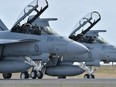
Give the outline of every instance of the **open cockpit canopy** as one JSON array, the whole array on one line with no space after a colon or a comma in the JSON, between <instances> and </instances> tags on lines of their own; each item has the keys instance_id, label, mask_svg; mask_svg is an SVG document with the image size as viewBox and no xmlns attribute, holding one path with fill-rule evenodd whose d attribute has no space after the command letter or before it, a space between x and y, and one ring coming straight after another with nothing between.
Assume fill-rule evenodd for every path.
<instances>
[{"instance_id":1,"label":"open cockpit canopy","mask_svg":"<svg viewBox=\"0 0 116 87\"><path fill-rule=\"evenodd\" d=\"M93 26L101 20L101 17L99 13L95 11L92 12L83 17L76 25L73 32L69 35L69 39L70 38L77 41L79 39L80 39L81 34L82 35L85 35Z\"/></svg>"},{"instance_id":2,"label":"open cockpit canopy","mask_svg":"<svg viewBox=\"0 0 116 87\"><path fill-rule=\"evenodd\" d=\"M53 34L51 35L56 34L49 26L45 27L43 26L39 26L39 24L33 24L35 20L38 20L39 16L48 8L48 4L47 0L34 0L34 1L25 7L23 11L22 11L20 16L17 21L14 25L12 29L11 28L11 32L21 33L26 34L33 34L37 35L46 34ZM32 16L31 17L31 18L28 17ZM26 22L25 20L26 18Z\"/></svg>"},{"instance_id":3,"label":"open cockpit canopy","mask_svg":"<svg viewBox=\"0 0 116 87\"><path fill-rule=\"evenodd\" d=\"M22 24L24 24L24 23L29 23L30 24L34 22L48 8L48 3L47 0L35 0L26 6L23 10L18 18L18 19L12 28L12 29L18 26L21 26ZM32 19L28 20L28 18L30 15L34 15ZM27 19L27 20L26 19ZM25 21L26 20L26 21Z\"/></svg>"}]
</instances>

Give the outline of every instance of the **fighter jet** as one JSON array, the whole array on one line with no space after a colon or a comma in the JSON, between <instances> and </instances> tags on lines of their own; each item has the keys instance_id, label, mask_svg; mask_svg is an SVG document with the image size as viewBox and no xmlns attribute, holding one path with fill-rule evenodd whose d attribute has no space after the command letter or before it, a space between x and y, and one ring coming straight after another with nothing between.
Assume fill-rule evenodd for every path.
<instances>
[{"instance_id":1,"label":"fighter jet","mask_svg":"<svg viewBox=\"0 0 116 87\"><path fill-rule=\"evenodd\" d=\"M90 30L93 26L101 20L101 17L99 13L95 11L93 12L92 12L88 15L87 15L80 20L79 22L79 26L77 26L77 28L69 35L69 39L70 38L85 45L89 50L89 52L78 56L73 56L69 58L64 59L65 62L79 62L80 66L83 70L87 71L87 74L85 74L84 78L95 78L94 74L92 74L96 71L94 69L93 71L93 66L97 66L98 67L100 66L100 62L108 63L111 62L116 62L116 47L112 45L107 42L100 36L99 35L100 32L106 32L106 30ZM78 32L81 31L80 33Z\"/></svg>"},{"instance_id":2,"label":"fighter jet","mask_svg":"<svg viewBox=\"0 0 116 87\"><path fill-rule=\"evenodd\" d=\"M8 79L11 78L12 74L12 73L21 72L21 78L28 78L29 76L27 70L32 67L37 66L33 60L32 61L32 56L42 56L44 53L45 55L43 59L44 60L54 60L56 61L61 57L65 55L69 55L68 56L86 53L89 50L85 46L79 43L59 35L55 32L49 27L45 27L34 25L31 24L48 8L48 4L47 0L34 0L34 1L25 7L21 14L21 15L13 26L10 30L6 28L2 21L0 21L0 62L0 73L2 73L4 78ZM31 15L35 15L30 19L27 17ZM39 71L42 66L42 62L39 62L39 66L40 64L41 66L39 69ZM41 70L37 73L42 74ZM39 76L38 78L40 78Z\"/></svg>"},{"instance_id":3,"label":"fighter jet","mask_svg":"<svg viewBox=\"0 0 116 87\"><path fill-rule=\"evenodd\" d=\"M68 65L64 65L64 66L59 63L64 60L62 59L66 56L68 58L67 56L73 56L71 55L70 55L66 54L68 55L63 55L63 56L58 58L54 55L53 54L54 58L51 57L51 59L50 57L48 61L48 55L50 54L46 53L41 54L43 55L38 56L34 56L31 58L35 61L35 65L32 70L31 75L30 75L32 79L36 79L36 77L40 79L42 79L44 74L48 75L52 75L52 76L57 74L58 75L62 73L61 72L63 73L61 74L64 74L68 73L70 68L71 72L73 70L74 73L75 69L74 71L75 67L77 72L75 72L75 74L80 73L80 69L82 73L83 71L84 70L79 68L78 70L78 66L74 66L70 65L72 66ZM33 23L32 25L36 25L46 27L50 27L50 24L47 22L51 21L54 21L58 19L56 18L37 18ZM38 60L42 60L40 61L39 62L45 63L45 65L43 64L44 65L39 64L38 65ZM43 74L39 74L39 77L38 74L37 72L41 71L43 72ZM65 69L66 73L63 72L62 71L64 71ZM29 18L30 19L32 16L29 17ZM79 55L81 54L77 54L75 55ZM42 67L42 68L39 67L43 66Z\"/></svg>"},{"instance_id":4,"label":"fighter jet","mask_svg":"<svg viewBox=\"0 0 116 87\"><path fill-rule=\"evenodd\" d=\"M79 66L75 65L72 64L75 62L81 62L79 61L84 62L86 60L89 61L88 57L84 56L86 57L85 60L82 60L84 58L78 57L82 55L81 54L79 55L70 55L72 56L65 55L61 58L59 58L58 62L55 64L50 61L46 64L45 74L52 76L58 76L58 78L65 78L66 76L70 76L79 75L83 73L84 71L85 73L85 70ZM88 17L84 17L83 20L79 21L80 26L78 27L76 27L76 28L73 33L74 33L74 34L73 34L69 35L72 37L70 37L71 39L75 37L74 36L75 33L77 29L78 31L80 28L84 29L85 28L85 30L83 30L83 34L88 32L96 23L100 21L101 18L98 12L93 12L87 15L86 16ZM41 23L41 26L50 26L48 22L51 20L55 20L53 19L57 20L54 18L50 19L49 17L49 19L47 18L41 19L43 18L38 18L34 23L33 21L33 25L40 25ZM33 73L34 77L36 77L35 73L34 75ZM30 16L29 20L31 18ZM78 59L78 61L75 60ZM81 27L85 27L83 28ZM50 62L50 64L48 63Z\"/></svg>"},{"instance_id":5,"label":"fighter jet","mask_svg":"<svg viewBox=\"0 0 116 87\"><path fill-rule=\"evenodd\" d=\"M85 74L84 78L95 78L94 74L95 70L93 70L93 66L100 67L100 62L108 63L111 62L116 62L116 47L108 43L100 36L99 37L99 33L106 32L106 30L91 30L101 19L101 17L99 13L95 11L92 12L83 17L75 27L74 31L69 35L69 39L70 37L71 39L81 43L88 47L89 51L89 52L86 53L81 55L66 56L65 55L61 61L60 59L56 66L47 67L46 70L45 74L52 76L57 76L59 78L66 78L66 76L74 76L79 75L85 72L87 72L87 74ZM74 65L74 62L78 62L79 63L78 65ZM45 27L47 24L48 20L46 20ZM45 23L45 18L44 21ZM42 19L41 20L42 22Z\"/></svg>"}]
</instances>

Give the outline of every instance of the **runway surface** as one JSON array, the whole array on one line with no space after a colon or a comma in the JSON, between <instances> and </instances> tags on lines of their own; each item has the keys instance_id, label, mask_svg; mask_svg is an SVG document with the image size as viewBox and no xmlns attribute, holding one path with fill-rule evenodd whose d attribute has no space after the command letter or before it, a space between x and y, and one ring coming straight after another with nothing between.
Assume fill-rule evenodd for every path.
<instances>
[{"instance_id":1,"label":"runway surface","mask_svg":"<svg viewBox=\"0 0 116 87\"><path fill-rule=\"evenodd\" d=\"M36 80L17 80L13 79L15 80L0 80L0 87L116 87L116 79L50 79Z\"/></svg>"}]
</instances>

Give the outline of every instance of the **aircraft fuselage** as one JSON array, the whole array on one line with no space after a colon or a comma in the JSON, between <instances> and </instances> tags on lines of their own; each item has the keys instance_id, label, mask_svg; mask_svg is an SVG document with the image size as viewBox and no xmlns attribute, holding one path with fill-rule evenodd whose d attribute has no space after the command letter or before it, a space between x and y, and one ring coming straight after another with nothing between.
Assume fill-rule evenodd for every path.
<instances>
[{"instance_id":1,"label":"aircraft fuselage","mask_svg":"<svg viewBox=\"0 0 116 87\"><path fill-rule=\"evenodd\" d=\"M39 55L43 53L47 53L59 55L61 56L66 55L74 55L83 53L87 52L87 51L86 47L78 43L77 43L74 41L67 39L66 38L55 35L36 35L24 34L18 33L8 32L4 31L6 32L0 32L0 38L2 39L1 44L0 49L0 53L1 57L4 56L2 57L7 57L7 56L11 57L18 56L35 56ZM1 38L5 38L3 39Z\"/></svg>"},{"instance_id":2,"label":"aircraft fuselage","mask_svg":"<svg viewBox=\"0 0 116 87\"><path fill-rule=\"evenodd\" d=\"M86 45L90 51L84 54L80 55L70 56L70 58L68 58L64 57L64 61L67 62L72 62L70 61L75 62L88 62L90 65L92 63L94 65L96 61L97 63L102 61L106 63L111 62L115 62L116 60L116 48L113 46L109 44L101 44L97 43L91 44L84 43L85 47Z\"/></svg>"}]
</instances>

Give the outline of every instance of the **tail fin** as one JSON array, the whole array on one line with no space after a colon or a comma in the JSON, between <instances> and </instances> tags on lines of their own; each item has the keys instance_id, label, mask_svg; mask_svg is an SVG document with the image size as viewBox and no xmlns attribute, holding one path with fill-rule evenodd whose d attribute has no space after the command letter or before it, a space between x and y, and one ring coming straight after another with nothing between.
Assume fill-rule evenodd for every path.
<instances>
[{"instance_id":1,"label":"tail fin","mask_svg":"<svg viewBox=\"0 0 116 87\"><path fill-rule=\"evenodd\" d=\"M3 31L8 30L8 29L2 21L0 18L0 31Z\"/></svg>"}]
</instances>

